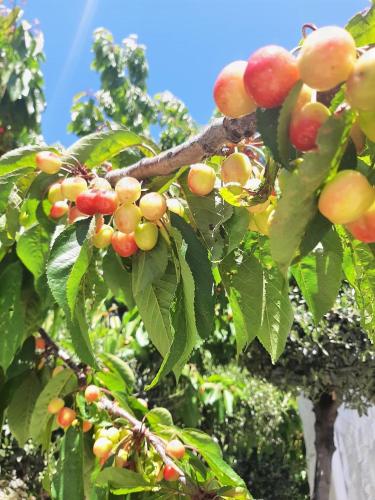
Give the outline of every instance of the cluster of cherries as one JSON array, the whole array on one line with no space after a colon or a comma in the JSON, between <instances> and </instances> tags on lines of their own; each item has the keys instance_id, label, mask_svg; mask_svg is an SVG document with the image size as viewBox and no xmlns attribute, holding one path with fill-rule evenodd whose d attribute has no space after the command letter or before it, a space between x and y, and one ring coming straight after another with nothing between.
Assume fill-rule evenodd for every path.
<instances>
[{"instance_id":1,"label":"cluster of cherries","mask_svg":"<svg viewBox=\"0 0 375 500\"><path fill-rule=\"evenodd\" d=\"M291 114L289 129L290 142L297 150L303 152L315 150L318 131L331 114L328 108L317 100L317 93L334 89L344 82L347 103L356 112L357 120L352 129L351 136L359 154L365 148L365 136L375 142L375 48L366 51L356 48L355 41L349 32L342 28L333 26L316 29L305 38L296 56L280 46L271 45L261 48L251 55L248 61L235 61L225 67L218 76L214 86L214 97L217 107L225 116L237 118L252 112L258 107L271 108L281 106L291 90L298 81L302 80L303 84ZM323 188L319 202L319 209L332 223L345 225L354 236L364 242L375 242L375 192L365 176L353 169L340 172Z\"/></svg>"},{"instance_id":2,"label":"cluster of cherries","mask_svg":"<svg viewBox=\"0 0 375 500\"><path fill-rule=\"evenodd\" d=\"M114 455L114 463L116 467L134 469L135 463L130 459L134 442L133 439L133 431L128 427L119 427L113 426L105 427L99 426L95 430L94 436L93 453L99 460L102 466L110 456ZM56 397L49 402L47 409L48 413L52 415L56 415L56 423L65 430L72 426L80 425L78 420L76 411L69 407L65 406L65 402L62 398ZM166 454L172 458L180 461L185 456L185 446L176 438L164 443ZM176 481L180 475L179 471L171 465L164 465L160 462L155 475L157 480ZM101 391L99 387L95 385L88 385L85 390L84 395L86 402L89 404L97 402L101 396ZM83 433L92 430L93 423L88 420L83 420L81 423ZM57 366L51 376L55 376L59 371L65 369L61 366Z\"/></svg>"},{"instance_id":3,"label":"cluster of cherries","mask_svg":"<svg viewBox=\"0 0 375 500\"><path fill-rule=\"evenodd\" d=\"M125 177L119 180L113 190L107 179L96 177L88 183L82 176L71 176L52 184L49 188L48 199L52 205L50 211L50 217L58 219L67 214L69 223L73 223L77 220L90 216L97 216L96 232L92 239L93 245L98 248L107 248L111 243L113 248L121 257L128 257L136 253L138 249L149 251L157 244L159 233L159 227L163 226L161 220L168 209L183 216L183 205L176 199L168 199L156 192L149 192L141 196L141 183L133 177ZM61 168L63 164L61 157L52 151L43 151L36 154L36 164L38 169L49 174L56 174ZM105 224L103 216L112 215L116 230L109 224Z\"/></svg>"}]
</instances>

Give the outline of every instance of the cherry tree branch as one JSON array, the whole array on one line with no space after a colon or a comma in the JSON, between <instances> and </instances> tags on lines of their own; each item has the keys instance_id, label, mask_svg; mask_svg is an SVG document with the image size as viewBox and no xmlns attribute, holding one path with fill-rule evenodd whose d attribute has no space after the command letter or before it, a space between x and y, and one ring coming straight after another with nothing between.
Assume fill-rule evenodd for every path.
<instances>
[{"instance_id":1,"label":"cherry tree branch","mask_svg":"<svg viewBox=\"0 0 375 500\"><path fill-rule=\"evenodd\" d=\"M170 149L152 158L145 158L130 166L124 168L111 171L106 174L106 178L113 186L122 178L126 176L136 177L138 179L145 179L154 176L162 176L170 174L175 171L184 166L200 162L205 159L217 153L221 146L228 142L237 143L244 139L252 136L256 131L256 116L254 112L250 114L237 119L225 118L214 119L211 124L203 130L197 135L180 145Z\"/></svg>"}]
</instances>

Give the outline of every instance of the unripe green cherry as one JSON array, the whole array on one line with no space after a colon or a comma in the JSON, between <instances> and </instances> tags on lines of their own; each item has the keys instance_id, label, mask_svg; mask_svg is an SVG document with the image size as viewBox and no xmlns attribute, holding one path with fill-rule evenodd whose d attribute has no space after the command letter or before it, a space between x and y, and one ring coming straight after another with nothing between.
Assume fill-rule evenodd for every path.
<instances>
[{"instance_id":1,"label":"unripe green cherry","mask_svg":"<svg viewBox=\"0 0 375 500\"><path fill-rule=\"evenodd\" d=\"M134 232L141 219L141 211L137 205L131 204L127 204L119 207L116 211L114 215L114 220L118 230L124 233L128 234Z\"/></svg>"},{"instance_id":2,"label":"unripe green cherry","mask_svg":"<svg viewBox=\"0 0 375 500\"><path fill-rule=\"evenodd\" d=\"M111 442L115 444L119 441L120 437L120 430L115 427L111 427L107 429L105 429L105 432L104 437L107 437Z\"/></svg>"},{"instance_id":3,"label":"unripe green cherry","mask_svg":"<svg viewBox=\"0 0 375 500\"><path fill-rule=\"evenodd\" d=\"M360 128L367 138L372 141L375 142L375 111L361 111L363 112L359 112L359 117L358 119Z\"/></svg>"},{"instance_id":4,"label":"unripe green cherry","mask_svg":"<svg viewBox=\"0 0 375 500\"><path fill-rule=\"evenodd\" d=\"M116 192L118 196L120 203L132 203L136 201L140 198L141 194L141 186L140 182L136 179L132 177L124 177L118 181L115 187Z\"/></svg>"},{"instance_id":5,"label":"unripe green cherry","mask_svg":"<svg viewBox=\"0 0 375 500\"><path fill-rule=\"evenodd\" d=\"M110 226L105 224L101 226L101 228L95 234L92 238L92 242L95 247L100 249L107 248L111 243L112 236L114 232L114 229Z\"/></svg>"},{"instance_id":6,"label":"unripe green cherry","mask_svg":"<svg viewBox=\"0 0 375 500\"><path fill-rule=\"evenodd\" d=\"M189 171L188 178L188 186L190 191L194 194L200 196L204 196L209 194L214 188L216 179L216 175L215 170L211 167L207 165L203 164L196 164L191 166Z\"/></svg>"},{"instance_id":7,"label":"unripe green cherry","mask_svg":"<svg viewBox=\"0 0 375 500\"><path fill-rule=\"evenodd\" d=\"M235 152L229 156L225 159L221 166L221 178L225 184L233 182L238 183L244 186L248 180L251 174L252 170L252 166L248 157L244 153Z\"/></svg>"},{"instance_id":8,"label":"unripe green cherry","mask_svg":"<svg viewBox=\"0 0 375 500\"><path fill-rule=\"evenodd\" d=\"M167 207L166 201L164 196L156 192L150 192L143 196L140 201L139 206L143 217L151 221L156 221L160 219L165 214Z\"/></svg>"},{"instance_id":9,"label":"unripe green cherry","mask_svg":"<svg viewBox=\"0 0 375 500\"><path fill-rule=\"evenodd\" d=\"M77 196L88 189L86 181L81 177L68 177L62 181L61 186L62 194L65 199L72 201L76 201Z\"/></svg>"},{"instance_id":10,"label":"unripe green cherry","mask_svg":"<svg viewBox=\"0 0 375 500\"><path fill-rule=\"evenodd\" d=\"M157 245L158 237L159 233L158 228L155 223L149 222L140 223L135 230L134 235L136 244L141 250L148 251L153 249Z\"/></svg>"},{"instance_id":11,"label":"unripe green cherry","mask_svg":"<svg viewBox=\"0 0 375 500\"><path fill-rule=\"evenodd\" d=\"M64 199L62 192L61 186L61 182L56 182L51 185L48 192L48 199L51 204L53 204L59 201L63 201Z\"/></svg>"},{"instance_id":12,"label":"unripe green cherry","mask_svg":"<svg viewBox=\"0 0 375 500\"><path fill-rule=\"evenodd\" d=\"M61 398L54 398L49 402L47 410L49 414L57 414L64 406L64 400Z\"/></svg>"}]
</instances>

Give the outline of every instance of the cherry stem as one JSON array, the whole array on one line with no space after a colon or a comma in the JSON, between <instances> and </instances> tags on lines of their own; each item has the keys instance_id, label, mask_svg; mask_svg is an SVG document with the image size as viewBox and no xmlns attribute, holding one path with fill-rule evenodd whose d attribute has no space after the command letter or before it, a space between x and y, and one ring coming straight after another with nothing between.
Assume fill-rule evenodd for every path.
<instances>
[{"instance_id":1,"label":"cherry stem","mask_svg":"<svg viewBox=\"0 0 375 500\"><path fill-rule=\"evenodd\" d=\"M313 31L317 30L318 29L316 25L312 23L305 23L302 27L302 32L303 38L306 38L308 35L307 30L309 29Z\"/></svg>"}]
</instances>

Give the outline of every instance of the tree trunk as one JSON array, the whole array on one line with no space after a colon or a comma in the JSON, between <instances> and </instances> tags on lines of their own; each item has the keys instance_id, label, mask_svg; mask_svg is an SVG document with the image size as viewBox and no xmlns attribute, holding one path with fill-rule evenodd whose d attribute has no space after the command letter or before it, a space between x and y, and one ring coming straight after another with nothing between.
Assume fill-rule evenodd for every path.
<instances>
[{"instance_id":1,"label":"tree trunk","mask_svg":"<svg viewBox=\"0 0 375 500\"><path fill-rule=\"evenodd\" d=\"M329 500L330 487L331 481L331 469L333 452L335 451L334 440L334 425L337 415L338 402L334 400L330 394L324 393L320 398L318 402L314 404L314 412L316 417L315 428L315 443L317 458L316 462L314 492L313 500Z\"/></svg>"}]
</instances>

